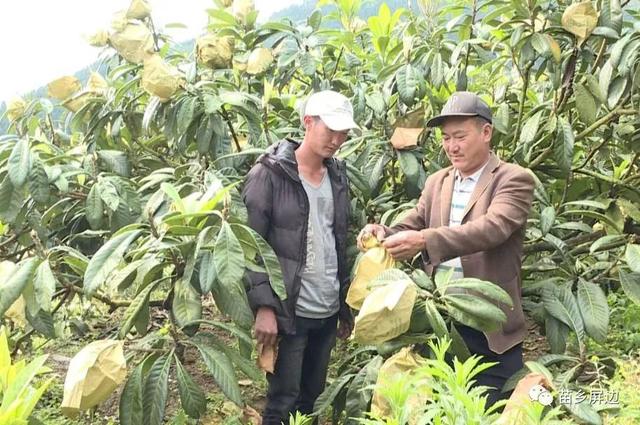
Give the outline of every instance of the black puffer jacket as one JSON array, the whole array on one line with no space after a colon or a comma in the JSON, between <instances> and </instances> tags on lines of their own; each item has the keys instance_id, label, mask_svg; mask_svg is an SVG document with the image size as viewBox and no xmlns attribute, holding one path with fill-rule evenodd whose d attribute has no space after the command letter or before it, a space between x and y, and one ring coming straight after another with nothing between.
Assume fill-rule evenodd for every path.
<instances>
[{"instance_id":1,"label":"black puffer jacket","mask_svg":"<svg viewBox=\"0 0 640 425\"><path fill-rule=\"evenodd\" d=\"M268 275L264 273L249 272L251 284L247 291L250 304L255 313L260 306L268 306L275 309L279 334L295 334L295 309L300 289L303 266L306 262L307 233L309 209L309 202L299 176L295 153L300 143L286 138L274 144L258 160L247 176L243 193L243 198L248 210L249 225L261 235L271 246L279 259L287 292L287 299L281 302L269 285ZM352 321L349 309L345 302L346 293L349 283L349 272L346 255L347 240L347 228L349 216L349 195L345 164L336 159L325 160L332 189L334 201L334 231L338 262L338 276L340 283L340 319Z\"/></svg>"}]
</instances>

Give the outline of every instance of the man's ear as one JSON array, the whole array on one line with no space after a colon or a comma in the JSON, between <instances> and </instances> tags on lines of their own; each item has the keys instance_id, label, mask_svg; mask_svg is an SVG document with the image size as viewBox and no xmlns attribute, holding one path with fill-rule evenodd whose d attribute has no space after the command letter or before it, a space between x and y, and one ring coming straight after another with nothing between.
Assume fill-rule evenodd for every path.
<instances>
[{"instance_id":1,"label":"man's ear","mask_svg":"<svg viewBox=\"0 0 640 425\"><path fill-rule=\"evenodd\" d=\"M493 131L493 127L492 125L487 123L487 124L484 125L482 130L483 134L487 141L487 143L490 143L492 136Z\"/></svg>"},{"instance_id":2,"label":"man's ear","mask_svg":"<svg viewBox=\"0 0 640 425\"><path fill-rule=\"evenodd\" d=\"M303 122L305 130L308 130L310 126L313 122L314 121L313 117L306 115L303 118Z\"/></svg>"}]
</instances>

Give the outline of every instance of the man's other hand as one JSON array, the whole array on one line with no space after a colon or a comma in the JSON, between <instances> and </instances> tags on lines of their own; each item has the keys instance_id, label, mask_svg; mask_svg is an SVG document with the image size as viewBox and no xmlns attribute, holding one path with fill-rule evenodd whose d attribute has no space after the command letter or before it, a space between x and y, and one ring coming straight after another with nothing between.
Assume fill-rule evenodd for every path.
<instances>
[{"instance_id":1,"label":"man's other hand","mask_svg":"<svg viewBox=\"0 0 640 425\"><path fill-rule=\"evenodd\" d=\"M339 322L337 333L338 338L342 339L343 340L347 339L351 334L353 327L353 322L340 319Z\"/></svg>"},{"instance_id":2,"label":"man's other hand","mask_svg":"<svg viewBox=\"0 0 640 425\"><path fill-rule=\"evenodd\" d=\"M278 328L275 313L273 309L269 307L260 307L257 312L254 329L255 337L258 343L264 344L266 346L274 346L277 340Z\"/></svg>"},{"instance_id":3,"label":"man's other hand","mask_svg":"<svg viewBox=\"0 0 640 425\"><path fill-rule=\"evenodd\" d=\"M412 230L399 232L385 239L382 246L384 247L395 260L408 260L414 257L419 252L426 248L424 236L421 232Z\"/></svg>"}]
</instances>

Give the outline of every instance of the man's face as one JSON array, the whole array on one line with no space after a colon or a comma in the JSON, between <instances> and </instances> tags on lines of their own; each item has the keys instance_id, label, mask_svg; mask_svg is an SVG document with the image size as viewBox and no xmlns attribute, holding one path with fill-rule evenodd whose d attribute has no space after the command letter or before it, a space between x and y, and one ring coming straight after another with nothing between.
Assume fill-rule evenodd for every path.
<instances>
[{"instance_id":1,"label":"man's face","mask_svg":"<svg viewBox=\"0 0 640 425\"><path fill-rule=\"evenodd\" d=\"M312 151L323 158L331 158L347 139L348 137L349 130L341 131L335 131L328 128L324 122L318 117L311 117L307 116L304 120L306 129L305 143L309 143Z\"/></svg>"},{"instance_id":2,"label":"man's face","mask_svg":"<svg viewBox=\"0 0 640 425\"><path fill-rule=\"evenodd\" d=\"M462 173L464 177L472 174L485 164L489 157L490 149L490 143L492 132L492 126L488 123L479 120L474 117L450 117L445 120L441 127L443 147L452 165Z\"/></svg>"}]
</instances>

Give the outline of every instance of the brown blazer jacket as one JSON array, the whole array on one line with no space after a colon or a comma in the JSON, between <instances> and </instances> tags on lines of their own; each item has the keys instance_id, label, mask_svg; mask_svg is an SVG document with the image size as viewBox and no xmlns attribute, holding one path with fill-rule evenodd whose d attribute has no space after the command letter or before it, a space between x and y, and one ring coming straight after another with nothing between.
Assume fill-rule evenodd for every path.
<instances>
[{"instance_id":1,"label":"brown blazer jacket","mask_svg":"<svg viewBox=\"0 0 640 425\"><path fill-rule=\"evenodd\" d=\"M501 330L486 335L490 349L497 353L502 353L524 340L526 329L521 300L521 283L520 279L524 231L533 196L534 178L523 168L517 165L503 162L492 152L488 163L481 175L464 213L462 224L457 227L448 227L455 171L451 166L432 174L426 181L417 206L398 224L388 229L390 234L403 230L419 230L424 234L426 245L423 255L425 271L431 276L436 265L452 258L461 257L464 275L496 283L509 293L513 301L513 309L500 304L508 319Z\"/></svg>"}]
</instances>

